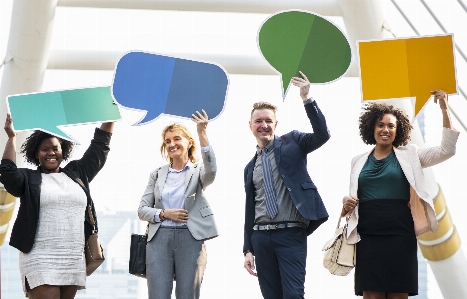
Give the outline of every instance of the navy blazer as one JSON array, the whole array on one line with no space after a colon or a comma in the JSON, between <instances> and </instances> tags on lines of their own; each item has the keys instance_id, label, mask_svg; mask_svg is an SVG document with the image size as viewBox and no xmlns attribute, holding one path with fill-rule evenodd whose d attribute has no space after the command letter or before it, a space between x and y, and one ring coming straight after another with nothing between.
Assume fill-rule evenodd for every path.
<instances>
[{"instance_id":1,"label":"navy blazer","mask_svg":"<svg viewBox=\"0 0 467 299\"><path fill-rule=\"evenodd\" d=\"M311 221L307 229L308 236L329 218L323 202L318 192L307 171L307 154L317 149L329 140L330 137L325 118L315 101L304 105L308 117L312 126L314 133L303 133L295 130L279 137L275 135L274 142L274 154L279 173L289 192L295 206L303 217ZM253 252L251 240L255 218L255 190L253 182L253 171L257 155L255 155L245 168L244 173L244 178L246 198L244 236L244 242L243 251L249 250Z\"/></svg>"}]
</instances>

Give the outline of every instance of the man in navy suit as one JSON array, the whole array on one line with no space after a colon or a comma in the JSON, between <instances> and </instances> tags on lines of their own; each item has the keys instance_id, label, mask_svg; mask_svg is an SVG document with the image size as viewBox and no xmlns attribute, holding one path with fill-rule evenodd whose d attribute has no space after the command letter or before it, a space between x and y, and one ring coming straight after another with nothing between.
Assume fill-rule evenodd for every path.
<instances>
[{"instance_id":1,"label":"man in navy suit","mask_svg":"<svg viewBox=\"0 0 467 299\"><path fill-rule=\"evenodd\" d=\"M327 142L330 137L325 118L314 99L309 96L310 83L305 75L300 72L302 78L294 77L291 82L300 88L300 94L314 133L303 133L295 130L281 136L275 136L274 132L277 125L275 106L266 102L259 102L254 104L249 125L257 141L256 154L246 167L244 173L246 203L243 250L245 257L244 266L251 275L257 276L263 297L267 299L304 298L304 289L307 247L307 236L328 219L328 215L321 198L307 171L307 155Z\"/></svg>"}]
</instances>

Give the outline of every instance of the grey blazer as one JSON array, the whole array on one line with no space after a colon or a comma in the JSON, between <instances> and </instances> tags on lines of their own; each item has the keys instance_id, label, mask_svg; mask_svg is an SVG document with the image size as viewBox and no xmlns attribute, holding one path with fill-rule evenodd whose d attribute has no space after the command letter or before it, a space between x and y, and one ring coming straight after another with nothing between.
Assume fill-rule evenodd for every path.
<instances>
[{"instance_id":1,"label":"grey blazer","mask_svg":"<svg viewBox=\"0 0 467 299\"><path fill-rule=\"evenodd\" d=\"M208 202L204 194L204 189L214 181L217 169L215 156L211 146L208 152L202 152L202 157L203 163L197 163L192 165L186 173L185 188L185 208L188 212L188 217L187 226L193 237L197 240L203 240L217 237L218 233L213 214ZM156 233L161 223L159 222L154 222L154 217L157 209L163 209L161 196L168 172L169 163L151 172L148 184L142 197L138 210L138 215L141 220L149 222L148 243Z\"/></svg>"}]
</instances>

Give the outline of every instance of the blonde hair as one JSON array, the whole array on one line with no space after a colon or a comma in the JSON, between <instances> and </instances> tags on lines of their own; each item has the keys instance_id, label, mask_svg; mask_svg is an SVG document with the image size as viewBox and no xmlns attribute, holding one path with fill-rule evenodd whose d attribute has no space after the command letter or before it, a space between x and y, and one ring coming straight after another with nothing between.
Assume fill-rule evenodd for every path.
<instances>
[{"instance_id":1,"label":"blonde hair","mask_svg":"<svg viewBox=\"0 0 467 299\"><path fill-rule=\"evenodd\" d=\"M173 123L173 124L166 126L162 131L161 138L162 136L162 143L160 147L160 151L162 155L165 159L171 163L173 162L172 158L170 158L167 154L165 142L165 136L168 132L172 132L176 130L180 130L181 131L183 136L190 141L192 145L188 150L188 157L191 162L194 163L198 160L195 156L195 153L197 149L197 146L195 141L192 136L188 130L184 125L177 123Z\"/></svg>"},{"instance_id":2,"label":"blonde hair","mask_svg":"<svg viewBox=\"0 0 467 299\"><path fill-rule=\"evenodd\" d=\"M270 110L274 113L274 117L276 115L277 107L267 102L261 101L253 104L253 108L251 112L251 117L255 110L261 110L266 109Z\"/></svg>"}]
</instances>

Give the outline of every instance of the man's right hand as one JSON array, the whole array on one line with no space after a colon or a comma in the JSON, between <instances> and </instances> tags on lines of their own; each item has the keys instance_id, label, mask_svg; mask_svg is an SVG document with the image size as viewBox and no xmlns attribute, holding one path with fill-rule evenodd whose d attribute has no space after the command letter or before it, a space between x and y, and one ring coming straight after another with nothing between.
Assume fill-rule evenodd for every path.
<instances>
[{"instance_id":1,"label":"man's right hand","mask_svg":"<svg viewBox=\"0 0 467 299\"><path fill-rule=\"evenodd\" d=\"M257 273L253 271L255 270L254 255L250 252L248 252L245 256L244 264L244 268L247 270L250 275L257 276Z\"/></svg>"}]
</instances>

